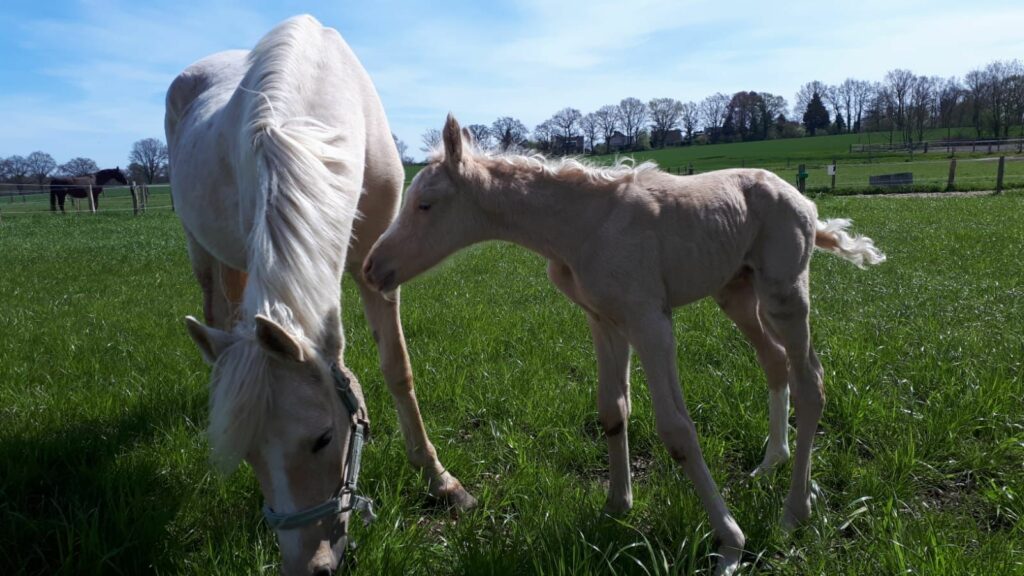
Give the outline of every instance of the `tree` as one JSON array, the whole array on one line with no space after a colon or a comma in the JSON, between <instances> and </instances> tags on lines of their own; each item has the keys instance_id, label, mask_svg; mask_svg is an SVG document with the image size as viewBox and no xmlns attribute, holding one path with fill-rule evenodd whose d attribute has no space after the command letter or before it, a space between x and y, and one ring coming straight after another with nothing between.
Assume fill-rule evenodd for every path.
<instances>
[{"instance_id":1,"label":"tree","mask_svg":"<svg viewBox=\"0 0 1024 576\"><path fill-rule=\"evenodd\" d=\"M609 141L619 126L617 106L611 105L605 105L594 112L595 118L598 123L600 132L603 138L605 145L605 153L611 153Z\"/></svg>"},{"instance_id":2,"label":"tree","mask_svg":"<svg viewBox=\"0 0 1024 576\"><path fill-rule=\"evenodd\" d=\"M730 99L728 95L721 93L716 93L705 98L700 104L700 115L703 122L705 132L712 142L717 142L720 137L720 132L724 124Z\"/></svg>"},{"instance_id":3,"label":"tree","mask_svg":"<svg viewBox=\"0 0 1024 576\"><path fill-rule=\"evenodd\" d=\"M589 149L592 154L596 154L597 140L602 134L602 126L595 112L591 112L584 116L580 123L581 130L586 140L589 145Z\"/></svg>"},{"instance_id":4,"label":"tree","mask_svg":"<svg viewBox=\"0 0 1024 576\"><path fill-rule=\"evenodd\" d=\"M40 151L33 152L25 159L27 171L27 175L38 184L42 185L46 180L57 168L57 163L50 154Z\"/></svg>"},{"instance_id":5,"label":"tree","mask_svg":"<svg viewBox=\"0 0 1024 576\"><path fill-rule=\"evenodd\" d=\"M99 171L98 165L92 159L81 157L76 157L59 166L58 171L62 174L73 177L79 177L92 175Z\"/></svg>"},{"instance_id":6,"label":"tree","mask_svg":"<svg viewBox=\"0 0 1024 576\"><path fill-rule=\"evenodd\" d=\"M640 131L648 117L648 110L645 104L637 98L629 97L620 101L618 108L618 115L619 121L627 137L627 144L634 144Z\"/></svg>"},{"instance_id":7,"label":"tree","mask_svg":"<svg viewBox=\"0 0 1024 576\"><path fill-rule=\"evenodd\" d=\"M779 128L786 122L785 115L788 109L788 104L786 100L783 96L764 92L759 94L758 107L757 111L760 117L758 122L760 130L762 130L761 139L767 139L780 136L783 131ZM781 125L779 120L781 117Z\"/></svg>"},{"instance_id":8,"label":"tree","mask_svg":"<svg viewBox=\"0 0 1024 576\"><path fill-rule=\"evenodd\" d=\"M151 184L167 172L168 154L167 147L161 140L154 138L147 138L135 142L129 155L129 162L140 164L146 184Z\"/></svg>"},{"instance_id":9,"label":"tree","mask_svg":"<svg viewBox=\"0 0 1024 576\"><path fill-rule=\"evenodd\" d=\"M682 126L686 133L686 143L692 144L693 135L699 123L699 108L697 104L691 100L682 105L681 119Z\"/></svg>"},{"instance_id":10,"label":"tree","mask_svg":"<svg viewBox=\"0 0 1024 576\"><path fill-rule=\"evenodd\" d=\"M955 77L951 77L944 81L938 92L938 102L940 126L947 128L947 140L951 138L951 129L955 122L958 127L963 116L964 107L962 105L964 101L966 93L959 80Z\"/></svg>"},{"instance_id":11,"label":"tree","mask_svg":"<svg viewBox=\"0 0 1024 576\"><path fill-rule=\"evenodd\" d=\"M405 142L400 139L392 132L392 137L395 144L401 160L402 164L412 164L412 158L407 155L408 146Z\"/></svg>"},{"instance_id":12,"label":"tree","mask_svg":"<svg viewBox=\"0 0 1024 576\"><path fill-rule=\"evenodd\" d=\"M441 131L435 128L428 128L421 136L423 145L420 149L427 154L431 154L440 146L441 140Z\"/></svg>"},{"instance_id":13,"label":"tree","mask_svg":"<svg viewBox=\"0 0 1024 576\"><path fill-rule=\"evenodd\" d=\"M827 128L830 121L828 111L825 107L819 94L814 93L811 98L803 115L803 124L812 137L818 129Z\"/></svg>"},{"instance_id":14,"label":"tree","mask_svg":"<svg viewBox=\"0 0 1024 576\"><path fill-rule=\"evenodd\" d=\"M567 107L553 114L553 117L547 121L551 124L552 136L556 135L561 137L561 149L557 152L564 153L573 153L571 141L578 135L582 118L582 114L578 109Z\"/></svg>"},{"instance_id":15,"label":"tree","mask_svg":"<svg viewBox=\"0 0 1024 576\"><path fill-rule=\"evenodd\" d=\"M901 130L904 143L909 142L912 138L911 126L909 121L908 104L910 93L916 77L910 70L902 69L893 69L886 74L885 83L893 106L890 107L891 119L896 129Z\"/></svg>"},{"instance_id":16,"label":"tree","mask_svg":"<svg viewBox=\"0 0 1024 576\"><path fill-rule=\"evenodd\" d=\"M821 95L824 103L831 109L831 116L834 118L840 118L843 103L839 86L835 86L827 85L825 90ZM841 126L837 120L834 124L838 132L842 131L845 121Z\"/></svg>"},{"instance_id":17,"label":"tree","mask_svg":"<svg viewBox=\"0 0 1024 576\"><path fill-rule=\"evenodd\" d=\"M683 104L674 98L653 98L647 105L652 126L652 144L657 147L664 147L667 133L678 126L682 115Z\"/></svg>"},{"instance_id":18,"label":"tree","mask_svg":"<svg viewBox=\"0 0 1024 576\"><path fill-rule=\"evenodd\" d=\"M793 110L794 116L799 117L804 113L814 94L822 95L825 91L827 87L822 81L814 80L801 86L796 95Z\"/></svg>"},{"instance_id":19,"label":"tree","mask_svg":"<svg viewBox=\"0 0 1024 576\"><path fill-rule=\"evenodd\" d=\"M6 169L6 180L11 183L22 184L26 181L29 173L29 166L26 158L19 155L13 155L5 159ZM19 190L22 188L19 185Z\"/></svg>"},{"instance_id":20,"label":"tree","mask_svg":"<svg viewBox=\"0 0 1024 576\"><path fill-rule=\"evenodd\" d=\"M935 103L935 94L939 82L939 78L932 78L925 76L920 76L915 78L911 87L908 105L909 129L917 132L917 142L923 141L925 129L929 126L934 111L937 107Z\"/></svg>"},{"instance_id":21,"label":"tree","mask_svg":"<svg viewBox=\"0 0 1024 576\"><path fill-rule=\"evenodd\" d=\"M538 149L545 151L550 150L553 138L556 133L556 129L552 125L552 121L549 119L537 125L533 131L533 138Z\"/></svg>"},{"instance_id":22,"label":"tree","mask_svg":"<svg viewBox=\"0 0 1024 576\"><path fill-rule=\"evenodd\" d=\"M485 125L479 124L471 124L466 127L472 136L477 147L482 150L486 150L491 148L491 129Z\"/></svg>"},{"instance_id":23,"label":"tree","mask_svg":"<svg viewBox=\"0 0 1024 576\"><path fill-rule=\"evenodd\" d=\"M497 147L504 151L519 145L527 138L528 130L524 124L517 119L510 117L500 117L491 125L491 133L496 142Z\"/></svg>"},{"instance_id":24,"label":"tree","mask_svg":"<svg viewBox=\"0 0 1024 576\"><path fill-rule=\"evenodd\" d=\"M852 101L853 115L848 115L848 120L851 121L851 129L858 131L862 131L862 121L864 112L870 102L875 90L874 84L870 81L854 80L852 86Z\"/></svg>"}]
</instances>

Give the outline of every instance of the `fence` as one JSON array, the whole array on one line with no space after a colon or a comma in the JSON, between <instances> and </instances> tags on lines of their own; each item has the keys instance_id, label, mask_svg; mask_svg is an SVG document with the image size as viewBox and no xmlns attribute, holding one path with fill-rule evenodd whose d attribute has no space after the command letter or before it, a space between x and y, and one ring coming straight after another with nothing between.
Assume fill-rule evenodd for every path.
<instances>
[{"instance_id":1,"label":"fence","mask_svg":"<svg viewBox=\"0 0 1024 576\"><path fill-rule=\"evenodd\" d=\"M838 162L795 164L769 164L757 166L749 162L744 163L745 167L754 167L770 170L797 186L800 167L804 167L806 192L832 192L838 194L893 192L925 192L989 190L999 191L1014 188L1024 188L1024 157L1000 157L996 158L960 158L877 163ZM704 172L697 162L684 165L664 167L667 172L681 175ZM888 179L890 186L879 182L886 182L885 176L904 175L908 173L912 176L908 179L904 176ZM830 165L835 165L835 176L829 174Z\"/></svg>"},{"instance_id":2,"label":"fence","mask_svg":"<svg viewBox=\"0 0 1024 576\"><path fill-rule=\"evenodd\" d=\"M96 213L111 212L122 213L130 212L136 215L144 214L148 210L174 209L168 185L155 185L134 184L126 186L103 186L103 191L97 198ZM84 188L80 186L66 186L43 184L0 184L0 212L3 216L39 213L47 213L51 211L50 196L51 190L62 188ZM66 196L65 212L88 213L93 210L89 198L75 198Z\"/></svg>"},{"instance_id":3,"label":"fence","mask_svg":"<svg viewBox=\"0 0 1024 576\"><path fill-rule=\"evenodd\" d=\"M894 144L850 144L850 153L863 153L876 154L897 152L920 153L926 154L933 153L955 154L960 153L977 153L996 154L1005 152L1014 153L1024 153L1024 137L1015 139L981 140L939 140Z\"/></svg>"}]
</instances>

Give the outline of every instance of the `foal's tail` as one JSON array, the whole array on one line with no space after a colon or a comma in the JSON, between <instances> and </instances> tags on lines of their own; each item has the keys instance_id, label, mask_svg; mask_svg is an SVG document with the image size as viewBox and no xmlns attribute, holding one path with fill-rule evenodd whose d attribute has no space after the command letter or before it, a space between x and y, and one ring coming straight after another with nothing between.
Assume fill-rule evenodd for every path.
<instances>
[{"instance_id":1,"label":"foal's tail","mask_svg":"<svg viewBox=\"0 0 1024 576\"><path fill-rule=\"evenodd\" d=\"M846 231L852 225L852 221L848 219L831 219L816 222L815 247L835 254L851 262L860 268L864 268L868 265L876 265L885 261L886 257L874 244L870 238L858 235L852 235Z\"/></svg>"}]
</instances>

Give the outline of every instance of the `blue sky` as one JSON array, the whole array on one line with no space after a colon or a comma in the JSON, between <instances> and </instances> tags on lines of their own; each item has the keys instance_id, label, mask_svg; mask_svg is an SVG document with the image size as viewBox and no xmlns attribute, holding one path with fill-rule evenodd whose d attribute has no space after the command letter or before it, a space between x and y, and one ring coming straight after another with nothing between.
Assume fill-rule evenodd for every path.
<instances>
[{"instance_id":1,"label":"blue sky","mask_svg":"<svg viewBox=\"0 0 1024 576\"><path fill-rule=\"evenodd\" d=\"M450 110L464 123L490 123L500 115L514 115L531 128L565 105L580 108L584 113L627 96L698 100L716 91L758 90L782 94L791 103L800 84L815 79L834 84L850 77L879 81L890 68L903 67L925 75L958 76L995 59L1024 58L1024 1L860 0L856 2L788 1L784 2L613 0L436 1L400 0L366 1L121 0L2 1L0 13L0 156L44 150L61 163L75 156L92 157L102 166L125 165L131 144L142 137L163 137L163 94L174 76L191 62L216 51L250 47L279 20L306 11L341 32L363 62L379 90L394 132L419 156L420 136L427 128L439 128Z\"/></svg>"}]
</instances>

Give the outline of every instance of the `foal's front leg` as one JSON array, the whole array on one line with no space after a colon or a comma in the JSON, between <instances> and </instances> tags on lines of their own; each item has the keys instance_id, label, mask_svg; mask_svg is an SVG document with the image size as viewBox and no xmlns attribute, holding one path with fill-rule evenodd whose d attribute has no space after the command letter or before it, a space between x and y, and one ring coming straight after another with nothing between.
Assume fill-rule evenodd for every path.
<instances>
[{"instance_id":1,"label":"foal's front leg","mask_svg":"<svg viewBox=\"0 0 1024 576\"><path fill-rule=\"evenodd\" d=\"M676 361L676 347L670 314L660 310L651 310L631 317L627 334L639 357L646 373L655 413L657 432L672 457L682 468L695 487L697 493L709 515L712 530L720 542L718 552L720 556L715 573L719 575L730 575L736 570L745 542L745 537L726 505L708 469L700 448L694 425L681 392Z\"/></svg>"},{"instance_id":2,"label":"foal's front leg","mask_svg":"<svg viewBox=\"0 0 1024 576\"><path fill-rule=\"evenodd\" d=\"M615 515L627 513L632 507L631 477L627 431L630 412L629 377L629 343L620 331L588 314L588 318L596 353L599 373L598 394L598 412L600 421L608 442L610 480L605 512Z\"/></svg>"}]
</instances>

